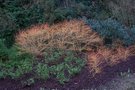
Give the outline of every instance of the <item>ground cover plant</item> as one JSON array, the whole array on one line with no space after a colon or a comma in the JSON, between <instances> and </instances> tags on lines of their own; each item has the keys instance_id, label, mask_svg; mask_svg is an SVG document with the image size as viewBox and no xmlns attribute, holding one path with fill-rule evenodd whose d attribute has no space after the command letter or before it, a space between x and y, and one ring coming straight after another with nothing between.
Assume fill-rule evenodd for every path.
<instances>
[{"instance_id":1,"label":"ground cover plant","mask_svg":"<svg viewBox=\"0 0 135 90\"><path fill-rule=\"evenodd\" d=\"M81 57L79 58L75 52L71 51L56 50L54 49L47 53L44 52L44 54L43 58L38 58L38 61L34 60L33 56L29 54L22 53L18 51L14 48L15 49L10 49L10 50L6 48L2 42L1 43L1 48L0 65L0 70L1 70L0 74L0 78L4 78L9 77L13 79L16 79L21 77L25 74L32 72L32 76L33 80L36 79L42 79L46 80L52 77L56 78L61 84L65 84L63 83L69 81L70 78L81 71L81 68L85 65L85 61ZM12 51L12 55L10 55L11 53ZM66 75L65 73L66 71Z\"/></svg>"},{"instance_id":2,"label":"ground cover plant","mask_svg":"<svg viewBox=\"0 0 135 90\"><path fill-rule=\"evenodd\" d=\"M45 60L42 61L45 62L47 66L45 66L49 71L48 73L50 77L52 76L56 78L61 84L65 84L63 83L69 81L71 77L79 73L84 65L85 65L85 59L84 59L80 57L78 57L78 56L75 52L71 51L55 50L51 51L51 52L48 56L48 53L45 54ZM43 68L44 70L40 69L42 70L40 70L39 73L40 74L40 71L43 72L45 70L45 72L46 73L47 73L47 69L46 71L45 68ZM39 68L41 64L41 68L43 64L43 67L44 65L45 64L41 63L39 64ZM42 75L46 75L46 74L42 73L41 74L43 74L38 76L41 77Z\"/></svg>"},{"instance_id":3,"label":"ground cover plant","mask_svg":"<svg viewBox=\"0 0 135 90\"><path fill-rule=\"evenodd\" d=\"M4 78L8 77L15 78L19 77L24 74L30 72L32 69L32 63L31 65L32 61L32 57L28 54L22 53L18 53L18 52L17 48L13 47L14 48L9 49L4 45L2 41L0 43L0 51L1 49L0 53L1 51L0 60L0 70L1 70L0 74L0 78Z\"/></svg>"}]
</instances>

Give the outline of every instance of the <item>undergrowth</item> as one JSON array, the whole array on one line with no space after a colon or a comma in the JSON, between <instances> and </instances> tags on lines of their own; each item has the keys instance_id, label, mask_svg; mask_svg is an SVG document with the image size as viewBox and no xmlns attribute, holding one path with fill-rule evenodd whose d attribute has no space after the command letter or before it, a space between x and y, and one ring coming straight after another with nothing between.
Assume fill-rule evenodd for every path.
<instances>
[{"instance_id":1,"label":"undergrowth","mask_svg":"<svg viewBox=\"0 0 135 90\"><path fill-rule=\"evenodd\" d=\"M15 47L9 48L11 49L6 48L6 47L2 42L1 40L0 45L0 78L7 78L5 77L17 78L26 73L30 72L32 69L32 56L29 54L19 52L21 53L19 53L18 49Z\"/></svg>"},{"instance_id":2,"label":"undergrowth","mask_svg":"<svg viewBox=\"0 0 135 90\"><path fill-rule=\"evenodd\" d=\"M38 63L36 71L39 77L40 78L44 79L51 78L51 77L55 78L62 84L64 84L64 82L68 82L70 79L72 77L80 72L82 68L85 64L85 59L84 59L80 57L79 57L77 53L73 51L69 51L59 50L53 49L55 50L51 50L49 54L48 52L44 54L44 58L39 61L42 63Z\"/></svg>"},{"instance_id":3,"label":"undergrowth","mask_svg":"<svg viewBox=\"0 0 135 90\"><path fill-rule=\"evenodd\" d=\"M33 78L31 82L31 80L25 81L24 82L29 84L35 81L33 80L36 79L42 79L47 80L50 78L55 78L62 84L69 81L70 79L70 78L79 73L85 64L85 59L79 56L76 52L72 51L59 50L55 49L48 50L47 52L44 52L43 57L39 57L38 60L34 60L33 56L27 53L21 52L15 47L11 48L12 49L7 49L1 41L0 43L0 54L1 52L0 61L0 78L5 78L9 77L13 79L15 79L20 78L26 74L31 73Z\"/></svg>"}]
</instances>

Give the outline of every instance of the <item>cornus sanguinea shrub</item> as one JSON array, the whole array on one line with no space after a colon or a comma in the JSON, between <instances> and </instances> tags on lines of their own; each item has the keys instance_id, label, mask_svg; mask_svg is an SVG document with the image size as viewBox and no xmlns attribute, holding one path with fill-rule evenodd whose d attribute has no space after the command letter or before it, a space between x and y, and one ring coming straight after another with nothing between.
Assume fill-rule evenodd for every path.
<instances>
[{"instance_id":1,"label":"cornus sanguinea shrub","mask_svg":"<svg viewBox=\"0 0 135 90\"><path fill-rule=\"evenodd\" d=\"M117 45L117 46L112 48L108 48L103 46L98 49L96 49L98 50L94 52L90 52L86 53L88 54L88 63L91 73L92 71L94 75L95 74L102 72L103 69L107 66L112 66L128 60L128 57L133 56L135 55L135 49L134 45L129 47L124 47L121 45Z\"/></svg>"},{"instance_id":2,"label":"cornus sanguinea shrub","mask_svg":"<svg viewBox=\"0 0 135 90\"><path fill-rule=\"evenodd\" d=\"M16 44L19 45L20 48L25 51L28 52L35 54L41 54L46 50L52 48L56 48L68 50L87 50L92 49L90 48L96 44L96 45L100 45L102 44L102 40L97 33L92 31L90 27L86 25L83 21L79 20L73 20L69 21L66 21L50 26L46 24L39 25L31 27L19 33L16 37Z\"/></svg>"}]
</instances>

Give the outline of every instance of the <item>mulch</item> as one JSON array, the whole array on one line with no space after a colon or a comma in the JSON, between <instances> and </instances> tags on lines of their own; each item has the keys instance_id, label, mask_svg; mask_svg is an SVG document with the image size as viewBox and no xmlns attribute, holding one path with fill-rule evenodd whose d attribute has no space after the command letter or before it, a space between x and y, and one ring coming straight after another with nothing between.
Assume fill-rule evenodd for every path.
<instances>
[{"instance_id":1,"label":"mulch","mask_svg":"<svg viewBox=\"0 0 135 90\"><path fill-rule=\"evenodd\" d=\"M122 72L126 72L130 69L133 74L135 71L135 57L130 57L128 61L124 62L122 62L116 65L111 67L112 66L109 66L105 67L103 72L97 75L96 75L93 77L92 73L90 73L87 65L85 66L79 74L71 78L71 80L63 85L59 84L55 79L50 79L46 81L40 80L36 80L34 84L30 86L24 85L26 86L22 85L22 84L23 83L19 82L23 80L21 79L14 80L9 78L1 79L0 80L0 90L42 90L43 87L44 89L45 90L53 90L51 89L56 90L90 90L91 88L95 88L101 85L103 85L114 78L115 78L118 73ZM28 76L30 75L26 75L23 79L30 77Z\"/></svg>"}]
</instances>

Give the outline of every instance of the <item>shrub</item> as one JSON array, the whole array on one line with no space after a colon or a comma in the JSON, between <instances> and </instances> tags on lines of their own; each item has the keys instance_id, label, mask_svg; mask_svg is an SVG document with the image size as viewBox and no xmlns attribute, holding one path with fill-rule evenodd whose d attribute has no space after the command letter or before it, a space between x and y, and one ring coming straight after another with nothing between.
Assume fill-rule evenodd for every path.
<instances>
[{"instance_id":1,"label":"shrub","mask_svg":"<svg viewBox=\"0 0 135 90\"><path fill-rule=\"evenodd\" d=\"M135 26L133 26L129 31L130 36L134 39L135 37ZM135 40L134 41L135 43Z\"/></svg>"},{"instance_id":2,"label":"shrub","mask_svg":"<svg viewBox=\"0 0 135 90\"><path fill-rule=\"evenodd\" d=\"M2 40L0 40L0 72L1 70L0 74L0 78L4 78L9 76L9 77L13 78L17 78L24 74L30 72L28 71L32 70L32 57L31 55L19 52L17 48L15 46L9 49L3 44Z\"/></svg>"},{"instance_id":3,"label":"shrub","mask_svg":"<svg viewBox=\"0 0 135 90\"><path fill-rule=\"evenodd\" d=\"M19 45L21 49L34 54L40 54L49 48L59 48L69 50L87 50L92 48L90 47L96 44L99 45L102 43L102 39L98 36L98 34L92 31L89 26L86 25L83 21L79 20L72 20L70 21L66 21L50 26L50 27L46 24L41 25L32 27L30 29L26 29L26 31L23 31L18 34L20 35L17 35L16 40L17 45Z\"/></svg>"},{"instance_id":4,"label":"shrub","mask_svg":"<svg viewBox=\"0 0 135 90\"><path fill-rule=\"evenodd\" d=\"M30 1L24 0L3 0L1 1L0 2L0 23L0 32L2 32L2 34L0 36L1 37L6 39L5 42L7 46L9 46L13 45L14 41L14 36L19 29L25 28L31 25L36 24L42 23L46 22L50 24L56 23L65 20L70 20L74 18L79 18L83 16L90 17L88 18L95 17L104 10L105 12L105 9L101 10L100 5L101 7L101 3L98 3L99 0L95 1L91 0L84 0L86 1L78 0L37 0L39 1L33 0L28 0ZM103 16L105 16L104 14Z\"/></svg>"},{"instance_id":5,"label":"shrub","mask_svg":"<svg viewBox=\"0 0 135 90\"><path fill-rule=\"evenodd\" d=\"M135 55L135 45L133 45L128 48L130 52L130 55L133 56Z\"/></svg>"},{"instance_id":6,"label":"shrub","mask_svg":"<svg viewBox=\"0 0 135 90\"><path fill-rule=\"evenodd\" d=\"M32 69L32 60L33 60L32 56L31 56L28 54L19 53L15 48L10 49L9 51L9 48L6 54L6 59L2 60L0 60L0 70L1 70L0 74L0 78L4 78L9 77L14 78L18 78L26 73L30 72Z\"/></svg>"},{"instance_id":7,"label":"shrub","mask_svg":"<svg viewBox=\"0 0 135 90\"><path fill-rule=\"evenodd\" d=\"M99 20L101 21L97 20L95 20L91 19L93 20L88 20L87 23L91 26L93 30L99 33L104 39L105 41L105 39L109 39L113 41L117 40L118 39L124 42L125 45L130 45L134 43L133 40L135 39L131 37L128 32L129 32L128 28L123 25L117 21L110 18L105 20ZM105 42L106 43L109 41Z\"/></svg>"},{"instance_id":8,"label":"shrub","mask_svg":"<svg viewBox=\"0 0 135 90\"><path fill-rule=\"evenodd\" d=\"M84 16L88 17L92 18L90 17L94 17L98 14L97 13L99 14L100 10L101 11L103 10L99 7L102 6L102 3L98 3L101 1L99 0L95 1L89 0L81 1L83 0L56 0L58 1L54 0L45 0L47 1L40 0L39 3L39 4L43 6L44 8L45 21L51 24L57 22L64 20L68 20L81 17Z\"/></svg>"},{"instance_id":9,"label":"shrub","mask_svg":"<svg viewBox=\"0 0 135 90\"><path fill-rule=\"evenodd\" d=\"M131 56L135 53L133 52L134 48L132 47L128 47L126 48L121 45L117 45L119 46L112 48L100 47L99 50L98 48L96 52L89 52L88 55L88 62L90 69L90 71L94 73L95 74L102 72L103 69L107 66L111 66L115 65L124 61L126 61L129 59L127 58Z\"/></svg>"},{"instance_id":10,"label":"shrub","mask_svg":"<svg viewBox=\"0 0 135 90\"><path fill-rule=\"evenodd\" d=\"M32 69L32 58L24 55L25 54L19 55L18 54L18 59L16 56L16 59L11 59L10 57L8 61L0 61L0 70L1 70L0 74L0 78L2 78L11 77L12 79L21 77L23 75L31 71ZM14 57L13 55L12 57Z\"/></svg>"},{"instance_id":11,"label":"shrub","mask_svg":"<svg viewBox=\"0 0 135 90\"><path fill-rule=\"evenodd\" d=\"M19 28L23 28L29 26L29 25L37 23L42 22L42 20L45 20L41 17L43 17L43 11L44 13L42 6L39 5L33 2L35 1L31 0L28 1L24 0L11 0L13 1L9 0L4 1L2 3L3 7L0 7L7 12L4 13L8 14L9 18L11 18ZM5 16L7 16L6 14Z\"/></svg>"},{"instance_id":12,"label":"shrub","mask_svg":"<svg viewBox=\"0 0 135 90\"><path fill-rule=\"evenodd\" d=\"M0 10L1 11L0 14L0 34L1 32L0 37L1 39L5 39L4 42L8 47L12 45L14 41L14 35L17 29L17 26L14 21L11 17L10 14L6 13L6 10L3 10L1 7Z\"/></svg>"},{"instance_id":13,"label":"shrub","mask_svg":"<svg viewBox=\"0 0 135 90\"><path fill-rule=\"evenodd\" d=\"M110 65L114 65L119 63L123 61L127 61L129 56L131 56L129 49L122 46L118 47L116 49L112 49L111 52L112 52L109 59L110 60L109 63Z\"/></svg>"},{"instance_id":14,"label":"shrub","mask_svg":"<svg viewBox=\"0 0 135 90\"><path fill-rule=\"evenodd\" d=\"M133 0L104 0L104 3L106 3L106 6L109 8L115 18L116 17L120 22L121 20L121 23L123 23L129 26L135 24L135 16L134 18L135 14L135 1Z\"/></svg>"},{"instance_id":15,"label":"shrub","mask_svg":"<svg viewBox=\"0 0 135 90\"><path fill-rule=\"evenodd\" d=\"M44 12L42 7L38 5L33 3L33 0L28 0L30 1L24 0L2 0L1 2L0 9L1 13L0 11L0 38L4 38L5 40L5 44L9 47L11 47L13 45L14 41L14 37L15 35L18 31L18 29L27 27L33 24L37 23L41 23L45 21L43 17L44 16L43 13Z\"/></svg>"},{"instance_id":16,"label":"shrub","mask_svg":"<svg viewBox=\"0 0 135 90\"><path fill-rule=\"evenodd\" d=\"M88 53L88 63L90 71L91 73L92 71L93 75L96 74L101 73L104 67L103 64L105 64L105 59L103 62L104 57L100 54L96 53Z\"/></svg>"},{"instance_id":17,"label":"shrub","mask_svg":"<svg viewBox=\"0 0 135 90\"><path fill-rule=\"evenodd\" d=\"M0 61L4 61L9 59L8 56L8 52L7 48L4 44L2 40L0 40Z\"/></svg>"}]
</instances>

